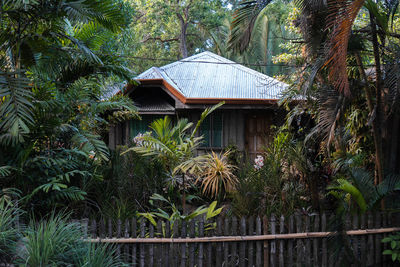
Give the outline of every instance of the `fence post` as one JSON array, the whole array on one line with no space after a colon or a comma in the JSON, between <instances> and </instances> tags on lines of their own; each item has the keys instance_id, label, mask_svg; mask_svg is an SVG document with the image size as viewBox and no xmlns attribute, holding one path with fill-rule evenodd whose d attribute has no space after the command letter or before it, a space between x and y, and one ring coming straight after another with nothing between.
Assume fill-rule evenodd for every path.
<instances>
[{"instance_id":1,"label":"fence post","mask_svg":"<svg viewBox=\"0 0 400 267\"><path fill-rule=\"evenodd\" d=\"M361 262L361 266L366 266L367 262L367 258L366 243L367 237L365 236L361 236L360 241ZM362 229L366 229L366 216L364 212L361 216L361 227Z\"/></svg>"},{"instance_id":2,"label":"fence post","mask_svg":"<svg viewBox=\"0 0 400 267\"><path fill-rule=\"evenodd\" d=\"M261 266L262 260L262 241L257 241L256 244L256 266ZM256 235L261 235L262 233L262 227L261 218L258 216L256 219Z\"/></svg>"},{"instance_id":3,"label":"fence post","mask_svg":"<svg viewBox=\"0 0 400 267\"><path fill-rule=\"evenodd\" d=\"M383 264L382 260L381 243L382 235L380 234L376 234L375 237L375 262L377 265L381 265ZM380 212L376 212L375 215L375 227L373 227L377 229L381 228L381 214Z\"/></svg>"}]
</instances>

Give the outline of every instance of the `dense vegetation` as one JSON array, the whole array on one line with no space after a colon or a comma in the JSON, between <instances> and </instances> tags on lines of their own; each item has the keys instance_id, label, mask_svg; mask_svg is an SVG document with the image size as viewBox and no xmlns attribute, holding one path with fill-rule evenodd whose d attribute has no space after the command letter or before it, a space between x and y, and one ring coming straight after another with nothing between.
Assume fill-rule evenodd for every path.
<instances>
[{"instance_id":1,"label":"dense vegetation","mask_svg":"<svg viewBox=\"0 0 400 267\"><path fill-rule=\"evenodd\" d=\"M34 253L39 228L57 236L57 228L63 226L71 237L67 242L71 247L79 243L85 253L69 260L92 262L93 267L97 259L88 259L103 248L92 248L78 242L76 227L65 222L65 215L54 215L66 211L73 217L125 219L134 216L144 216L150 219L155 216L153 201L159 201L164 217L185 219L222 206L215 214L260 215L275 213L290 214L300 210L306 214L337 209L337 220L343 220L348 213L375 210L392 210L398 208L399 173L400 77L400 22L398 1L373 1L367 0L345 1L235 1L215 0L205 1L83 0L18 0L0 2L0 195L2 218L17 217L26 222L27 228L15 231L9 229L15 220L0 222L2 234L15 245L22 232L27 237L25 247ZM218 106L206 110L197 125L182 118L173 124L167 117L152 122L152 132L136 137L129 145L110 152L106 143L108 127L126 119L139 118L133 102L125 96L112 94L113 87L123 83L134 83L134 75L152 66L159 66L205 50L210 50L285 81L291 85L280 103L287 111L286 121L280 128L274 128L275 138L255 162L249 160L232 145L220 154L194 155L203 139L195 134L202 121ZM64 259L55 254L46 259L30 257L32 264L56 264ZM1 253L10 248L0 243ZM16 260L22 260L28 255L19 255ZM103 258L113 264L114 258Z\"/></svg>"}]
</instances>

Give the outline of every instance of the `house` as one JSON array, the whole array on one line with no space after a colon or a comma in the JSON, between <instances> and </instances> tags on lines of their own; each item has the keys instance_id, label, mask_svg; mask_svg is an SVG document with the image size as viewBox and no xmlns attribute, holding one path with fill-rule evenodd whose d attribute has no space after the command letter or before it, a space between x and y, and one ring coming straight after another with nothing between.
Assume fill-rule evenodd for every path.
<instances>
[{"instance_id":1,"label":"house","mask_svg":"<svg viewBox=\"0 0 400 267\"><path fill-rule=\"evenodd\" d=\"M112 128L109 135L109 146L114 149L116 145L125 144L138 134L148 131L148 124L155 119L167 115L177 118L186 117L191 121L196 122L203 110L207 107L225 100L225 104L205 120L200 130L200 134L204 135L203 150L219 150L233 143L241 151L246 151L253 157L258 152L271 140L271 125L280 124L285 116L284 111L278 107L277 103L283 90L287 88L286 84L263 74L210 52L204 52L161 67L153 67L137 76L140 85L128 85L125 91L135 102L143 120L132 120Z\"/></svg>"}]
</instances>

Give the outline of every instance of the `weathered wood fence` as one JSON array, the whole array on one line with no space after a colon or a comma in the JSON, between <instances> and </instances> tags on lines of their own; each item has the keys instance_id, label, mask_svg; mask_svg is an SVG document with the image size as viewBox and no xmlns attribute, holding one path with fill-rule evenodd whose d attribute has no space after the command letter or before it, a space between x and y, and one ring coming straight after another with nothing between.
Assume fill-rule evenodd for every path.
<instances>
[{"instance_id":1,"label":"weathered wood fence","mask_svg":"<svg viewBox=\"0 0 400 267\"><path fill-rule=\"evenodd\" d=\"M214 222L206 222L202 220L177 222L172 225L167 221L158 221L156 227L145 219L138 220L134 219L123 221L110 219L98 221L85 219L81 221L86 237L90 242L103 242L117 244L117 254L133 266L273 266L337 266L337 261L332 259L333 250L330 246L332 242L334 233L328 231L328 225L332 216L323 215L297 215L286 218L282 216L240 218L232 217L219 218ZM346 219L346 231L350 241L350 245L359 263L353 266L393 266L390 257L382 255L382 251L387 248L387 244L381 243L381 238L400 230L400 223L397 215L385 213L373 213L375 214L355 215Z\"/></svg>"}]
</instances>

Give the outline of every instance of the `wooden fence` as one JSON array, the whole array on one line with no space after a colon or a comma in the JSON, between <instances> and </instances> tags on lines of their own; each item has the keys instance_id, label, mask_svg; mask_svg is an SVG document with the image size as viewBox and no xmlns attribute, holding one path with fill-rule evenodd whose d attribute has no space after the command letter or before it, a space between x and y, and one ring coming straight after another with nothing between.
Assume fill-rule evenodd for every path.
<instances>
[{"instance_id":1,"label":"wooden fence","mask_svg":"<svg viewBox=\"0 0 400 267\"><path fill-rule=\"evenodd\" d=\"M156 227L144 219L139 221L133 219L122 222L118 220L114 221L110 219L98 221L85 219L81 221L86 237L91 242L97 242L116 243L117 253L125 262L135 266L280 266L337 266L337 261L333 259L333 245L335 233L329 232L329 222L333 216L321 215L297 215L286 218L282 216L278 217L273 215L269 218L252 218L220 217L214 222L206 222L202 220L177 222L172 225L167 221L158 221ZM392 233L400 230L400 223L397 215L384 213L365 214L346 218L346 231L350 241L350 245L358 262L355 266L394 266L389 256L383 256L382 252L389 245L380 242L382 238ZM348 249L340 252L347 253Z\"/></svg>"}]
</instances>

